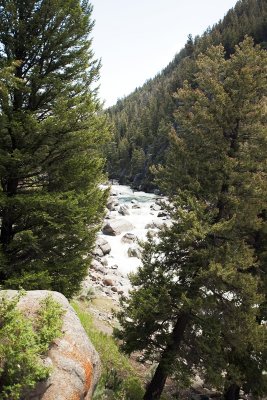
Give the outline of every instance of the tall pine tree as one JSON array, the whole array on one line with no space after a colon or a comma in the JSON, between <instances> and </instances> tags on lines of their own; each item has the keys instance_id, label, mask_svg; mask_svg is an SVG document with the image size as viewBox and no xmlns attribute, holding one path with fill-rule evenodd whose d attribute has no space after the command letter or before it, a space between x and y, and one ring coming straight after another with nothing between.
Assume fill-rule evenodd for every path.
<instances>
[{"instance_id":1,"label":"tall pine tree","mask_svg":"<svg viewBox=\"0 0 267 400\"><path fill-rule=\"evenodd\" d=\"M236 49L230 59L226 61L223 46L211 47L206 54L198 56L195 80L190 86L186 81L176 95L180 105L176 112L177 132L173 133L172 146L166 167L162 170L162 184L168 192L174 207L172 211L173 225L160 233L160 242L149 241L144 247L143 266L132 278L133 290L129 298L123 300L123 307L119 317L122 328L117 334L123 341L123 348L127 351L143 350L145 357L158 362L157 368L144 396L145 400L159 399L168 376L175 375L180 384L187 378L192 378L197 371L205 381L225 392L228 399L235 399L240 387L259 395L267 392L267 379L263 372L266 368L266 327L261 323L264 318L260 307L264 300L264 284L262 278L267 265L254 247L256 232L262 232L266 224L262 210L266 209L267 179L266 153L267 149L266 114L267 77L266 73L267 53L254 45L252 39L247 38Z\"/></svg>"},{"instance_id":2,"label":"tall pine tree","mask_svg":"<svg viewBox=\"0 0 267 400\"><path fill-rule=\"evenodd\" d=\"M99 64L94 60L90 35L93 25L91 18L92 7L87 0L8 0L0 2L0 71L9 71L10 75L5 81L5 89L0 94L0 177L1 181L0 196L0 282L4 287L32 289L40 288L58 290L69 296L76 292L85 273L88 262L86 258L92 247L96 230L101 217L105 195L99 188L102 177L103 161L98 151L107 135L107 129L94 88L99 72Z\"/></svg>"}]
</instances>

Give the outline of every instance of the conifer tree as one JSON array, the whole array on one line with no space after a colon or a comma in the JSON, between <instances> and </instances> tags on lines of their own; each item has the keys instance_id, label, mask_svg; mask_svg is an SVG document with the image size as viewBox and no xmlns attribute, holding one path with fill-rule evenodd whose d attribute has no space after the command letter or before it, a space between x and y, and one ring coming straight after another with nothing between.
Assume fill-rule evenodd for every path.
<instances>
[{"instance_id":1,"label":"conifer tree","mask_svg":"<svg viewBox=\"0 0 267 400\"><path fill-rule=\"evenodd\" d=\"M262 277L266 268L263 253L255 249L255 232L263 232L267 225L262 210L266 210L267 172L266 154L267 150L266 109L267 79L266 73L267 55L265 51L253 46L253 39L247 38L236 49L230 59L226 61L223 46L212 47L197 59L197 72L191 86L187 81L176 95L180 105L175 113L178 129L172 135L172 148L165 168L158 169L164 189L169 193L173 208L171 212L174 224L160 233L160 242L154 242L151 238L144 246L143 265L131 279L133 289L129 298L122 301L123 309L118 315L122 329L116 333L123 341L123 348L128 352L143 351L145 357L158 363L155 373L147 389L144 400L159 399L168 376L176 376L180 385L198 373L209 383L226 393L226 398L234 400L241 386L247 391L260 395L267 392L266 361L267 346L266 327L261 323L264 318L260 307L264 302L264 283Z\"/></svg>"},{"instance_id":2,"label":"conifer tree","mask_svg":"<svg viewBox=\"0 0 267 400\"><path fill-rule=\"evenodd\" d=\"M5 91L1 92L0 117L0 177L1 181L0 198L0 261L0 281L3 287L33 289L40 288L58 290L69 296L76 292L88 266L86 258L92 247L97 226L101 216L105 195L99 188L102 177L103 162L99 153L99 148L108 133L94 87L99 73L99 63L94 60L90 35L93 25L91 18L92 7L87 0L0 0L0 67L2 72L9 68L14 69Z\"/></svg>"}]
</instances>

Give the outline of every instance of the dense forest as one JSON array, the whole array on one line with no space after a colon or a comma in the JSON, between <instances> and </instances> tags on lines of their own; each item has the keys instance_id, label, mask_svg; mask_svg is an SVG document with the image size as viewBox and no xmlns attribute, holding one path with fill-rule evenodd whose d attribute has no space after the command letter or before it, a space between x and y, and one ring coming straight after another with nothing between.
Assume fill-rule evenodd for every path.
<instances>
[{"instance_id":1,"label":"dense forest","mask_svg":"<svg viewBox=\"0 0 267 400\"><path fill-rule=\"evenodd\" d=\"M203 35L193 38L189 35L186 45L174 58L166 68L154 78L147 81L146 84L125 98L118 101L116 105L107 110L115 126L114 140L106 148L108 163L107 167L110 177L118 179L122 183L129 183L135 188L150 190L154 188L150 171L150 165L164 163L166 159L166 152L169 143L168 134L172 128L177 129L177 123L174 118L173 113L179 104L179 100L172 95L182 84L185 79L191 80L196 69L196 57L210 46L221 44L225 47L227 58L233 52L234 46L244 39L245 34L252 36L255 42L265 48L267 44L267 2L263 0L242 0L237 2L236 6L227 13L225 17L211 28L207 29Z\"/></svg>"}]
</instances>

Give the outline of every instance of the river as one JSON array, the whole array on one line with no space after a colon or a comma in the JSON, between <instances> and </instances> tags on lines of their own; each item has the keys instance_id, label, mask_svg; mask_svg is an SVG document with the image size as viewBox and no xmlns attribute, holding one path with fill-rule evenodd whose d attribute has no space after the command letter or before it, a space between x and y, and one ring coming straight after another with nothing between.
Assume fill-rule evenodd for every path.
<instances>
[{"instance_id":1,"label":"river","mask_svg":"<svg viewBox=\"0 0 267 400\"><path fill-rule=\"evenodd\" d=\"M163 223L169 224L170 220L162 208L159 202L165 199L154 194L137 191L133 191L129 186L118 185L116 184L111 186L110 191L110 198L108 202L108 208L102 230L98 235L91 265L88 276L83 283L83 294L86 294L91 287L96 293L113 298L117 302L121 294L127 294L130 287L130 283L128 278L128 274L136 271L141 264L141 250L138 241L144 241L149 231L154 237ZM105 227L111 228L119 225L120 230L107 234ZM126 215L120 214L124 210Z\"/></svg>"}]
</instances>

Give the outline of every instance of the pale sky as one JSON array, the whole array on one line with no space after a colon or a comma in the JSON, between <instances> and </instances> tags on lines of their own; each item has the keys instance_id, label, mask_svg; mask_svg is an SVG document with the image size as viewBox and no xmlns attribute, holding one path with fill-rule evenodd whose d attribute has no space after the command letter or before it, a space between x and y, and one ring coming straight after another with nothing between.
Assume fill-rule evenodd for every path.
<instances>
[{"instance_id":1,"label":"pale sky","mask_svg":"<svg viewBox=\"0 0 267 400\"><path fill-rule=\"evenodd\" d=\"M146 80L152 78L166 66L186 43L189 34L200 35L208 28L223 18L226 12L236 4L236 0L90 0L94 7L93 16L95 20L95 26L92 33L93 39L93 49L96 57L102 59L102 63L99 96L101 100L105 100L105 107L115 104L117 99L129 94L137 87L142 86Z\"/></svg>"}]
</instances>

